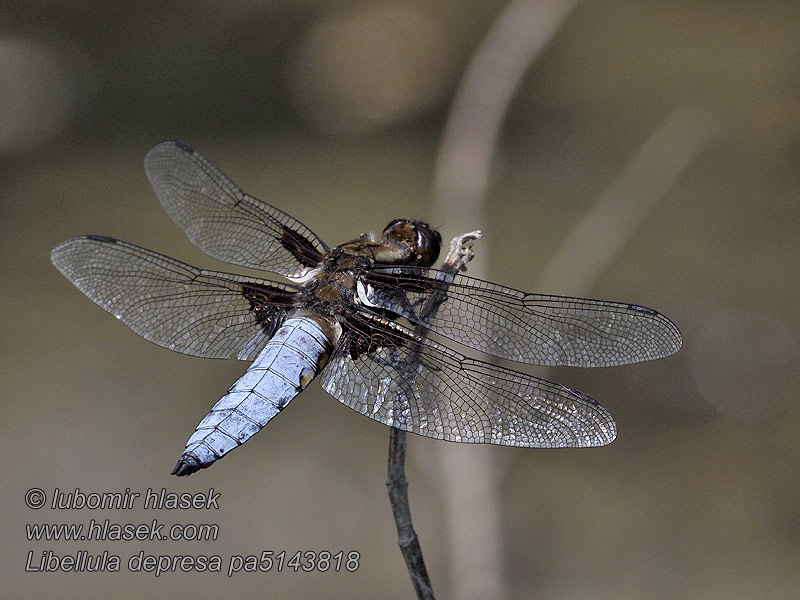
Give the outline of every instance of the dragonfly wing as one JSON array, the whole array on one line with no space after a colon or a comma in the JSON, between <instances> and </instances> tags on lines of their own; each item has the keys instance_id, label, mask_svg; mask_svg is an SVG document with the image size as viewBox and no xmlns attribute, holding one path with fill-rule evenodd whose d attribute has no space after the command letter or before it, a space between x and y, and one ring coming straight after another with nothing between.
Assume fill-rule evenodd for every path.
<instances>
[{"instance_id":1,"label":"dragonfly wing","mask_svg":"<svg viewBox=\"0 0 800 600\"><path fill-rule=\"evenodd\" d=\"M369 275L370 285L363 288L368 302L393 312L465 346L503 358L525 363L549 366L614 366L661 358L675 353L682 345L681 331L666 316L640 305L564 296L532 294L463 275L416 267L380 267Z\"/></svg>"},{"instance_id":2,"label":"dragonfly wing","mask_svg":"<svg viewBox=\"0 0 800 600\"><path fill-rule=\"evenodd\" d=\"M81 236L64 241L51 252L51 260L61 273L98 305L118 318L135 332L148 340L168 349L195 356L218 358L236 357L245 360L253 360L292 309L297 287L281 283L198 269L171 258L119 240L102 236Z\"/></svg>"},{"instance_id":3,"label":"dragonfly wing","mask_svg":"<svg viewBox=\"0 0 800 600\"><path fill-rule=\"evenodd\" d=\"M226 262L260 270L270 271L291 278L301 278L318 265L328 248L310 229L286 213L265 202L246 194L229 178L198 152L183 142L164 142L154 147L145 157L145 170L153 188L166 211L196 247L213 257Z\"/></svg>"},{"instance_id":4,"label":"dragonfly wing","mask_svg":"<svg viewBox=\"0 0 800 600\"><path fill-rule=\"evenodd\" d=\"M590 396L564 386L464 356L423 337L411 342L408 335L398 335L392 345L391 334L383 333L380 346L370 348L371 340L357 331L349 330L343 336L321 377L321 384L326 391L346 405L367 417L387 425L428 437L457 442L494 444L524 447L576 447L601 446L610 443L616 437L616 426L610 413Z\"/></svg>"}]
</instances>

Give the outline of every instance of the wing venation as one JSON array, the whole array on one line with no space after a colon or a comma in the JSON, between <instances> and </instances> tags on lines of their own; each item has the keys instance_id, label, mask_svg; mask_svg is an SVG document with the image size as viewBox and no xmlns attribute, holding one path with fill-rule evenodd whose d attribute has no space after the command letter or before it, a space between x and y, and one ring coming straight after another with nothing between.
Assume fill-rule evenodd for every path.
<instances>
[{"instance_id":1,"label":"wing venation","mask_svg":"<svg viewBox=\"0 0 800 600\"><path fill-rule=\"evenodd\" d=\"M370 274L369 301L470 348L515 361L546 366L614 366L661 358L675 353L682 345L681 331L667 317L651 309L630 304L573 297L527 293L464 275L417 267L380 267ZM426 305L435 296L438 310L427 311Z\"/></svg>"},{"instance_id":2,"label":"wing venation","mask_svg":"<svg viewBox=\"0 0 800 600\"><path fill-rule=\"evenodd\" d=\"M145 157L145 170L153 188L166 211L196 247L213 257L226 262L260 270L270 271L290 278L303 277L319 263L328 248L310 229L286 213L267 203L245 193L229 178L198 152L183 142L164 142L154 147Z\"/></svg>"},{"instance_id":3,"label":"wing venation","mask_svg":"<svg viewBox=\"0 0 800 600\"><path fill-rule=\"evenodd\" d=\"M577 447L600 446L610 443L616 436L616 426L610 413L594 399L576 390L535 377L466 357L450 349L423 338L410 342L406 336L397 338L397 344L386 344L368 351L369 339L350 329L343 337L321 376L321 384L325 390L347 406L372 419L387 425L428 437L456 442L493 444L524 447Z\"/></svg>"},{"instance_id":4,"label":"wing venation","mask_svg":"<svg viewBox=\"0 0 800 600\"><path fill-rule=\"evenodd\" d=\"M298 288L288 284L198 269L171 258L113 238L95 235L72 238L58 245L51 253L51 260L61 273L93 301L146 339L168 349L190 355L211 358L236 358L252 361L264 346L269 337L292 309L292 299Z\"/></svg>"}]
</instances>

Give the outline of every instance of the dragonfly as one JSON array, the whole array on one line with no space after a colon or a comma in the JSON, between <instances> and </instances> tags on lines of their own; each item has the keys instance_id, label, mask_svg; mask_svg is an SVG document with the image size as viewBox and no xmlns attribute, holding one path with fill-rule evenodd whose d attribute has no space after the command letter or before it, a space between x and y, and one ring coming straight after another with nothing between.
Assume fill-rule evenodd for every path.
<instances>
[{"instance_id":1,"label":"dragonfly","mask_svg":"<svg viewBox=\"0 0 800 600\"><path fill-rule=\"evenodd\" d=\"M279 275L281 280L199 269L159 253L101 234L70 238L52 250L51 259L56 268L84 294L144 338L170 350L194 356L254 361L245 373L211 409L192 434L172 473L181 477L208 467L256 434L318 376L324 391L360 414L391 427L440 440L539 448L604 446L614 440L618 431L612 415L597 400L578 390L458 352L451 343L509 361L546 366L605 367L656 359L676 353L683 341L676 325L657 311L635 304L529 293L435 267L443 242L440 233L421 220L395 219L379 234L364 234L332 249L301 222L278 208L248 194L187 143L172 141L156 145L145 158L145 172L164 209L197 248L214 258L238 266Z\"/></svg>"}]
</instances>

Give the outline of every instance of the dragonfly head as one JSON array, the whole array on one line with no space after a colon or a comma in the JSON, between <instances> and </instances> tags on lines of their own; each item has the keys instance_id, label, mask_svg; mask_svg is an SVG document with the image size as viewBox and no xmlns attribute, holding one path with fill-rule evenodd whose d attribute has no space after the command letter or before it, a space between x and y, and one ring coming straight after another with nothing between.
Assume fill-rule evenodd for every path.
<instances>
[{"instance_id":1,"label":"dragonfly head","mask_svg":"<svg viewBox=\"0 0 800 600\"><path fill-rule=\"evenodd\" d=\"M410 250L409 257L404 261L407 265L430 267L438 258L441 248L442 238L438 231L421 221L406 219L398 219L389 223L383 231L382 236L385 242L390 244L401 245Z\"/></svg>"}]
</instances>

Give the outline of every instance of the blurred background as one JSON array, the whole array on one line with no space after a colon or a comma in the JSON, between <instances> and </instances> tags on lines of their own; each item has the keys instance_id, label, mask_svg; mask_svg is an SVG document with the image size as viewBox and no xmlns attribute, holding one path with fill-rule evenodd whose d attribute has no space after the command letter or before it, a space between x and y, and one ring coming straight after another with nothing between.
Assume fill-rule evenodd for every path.
<instances>
[{"instance_id":1,"label":"blurred background","mask_svg":"<svg viewBox=\"0 0 800 600\"><path fill-rule=\"evenodd\" d=\"M596 396L617 418L620 437L608 447L588 450L530 450L455 445L409 436L410 504L436 593L443 598L787 598L800 590L800 405L798 401L800 246L800 6L797 2L604 0L589 3L461 1L395 2L59 2L6 0L0 7L0 168L3 452L2 595L11 598L291 597L408 598L414 594L399 551L384 484L388 429L348 410L313 385L263 432L211 469L182 480L168 475L198 421L246 368L245 362L203 360L170 353L136 336L85 298L49 264L51 247L74 234L97 233L118 237L201 266L234 271L195 250L162 210L145 178L142 161L148 149L166 138L190 142L249 192L288 212L334 246L398 217L417 217L440 227L445 239L476 228L485 232L469 273L520 289L622 300L651 306L673 318L685 335L684 349L669 359L621 368L529 370ZM130 555L221 555L260 554L264 551L359 551L357 572L131 574L125 566ZM206 542L28 542L25 523L87 523L91 518L121 523L217 523L220 538ZM60 490L221 492L219 510L28 510L24 492ZM120 573L25 573L29 550L37 564L46 549L61 555L109 550L123 559Z\"/></svg>"}]
</instances>

